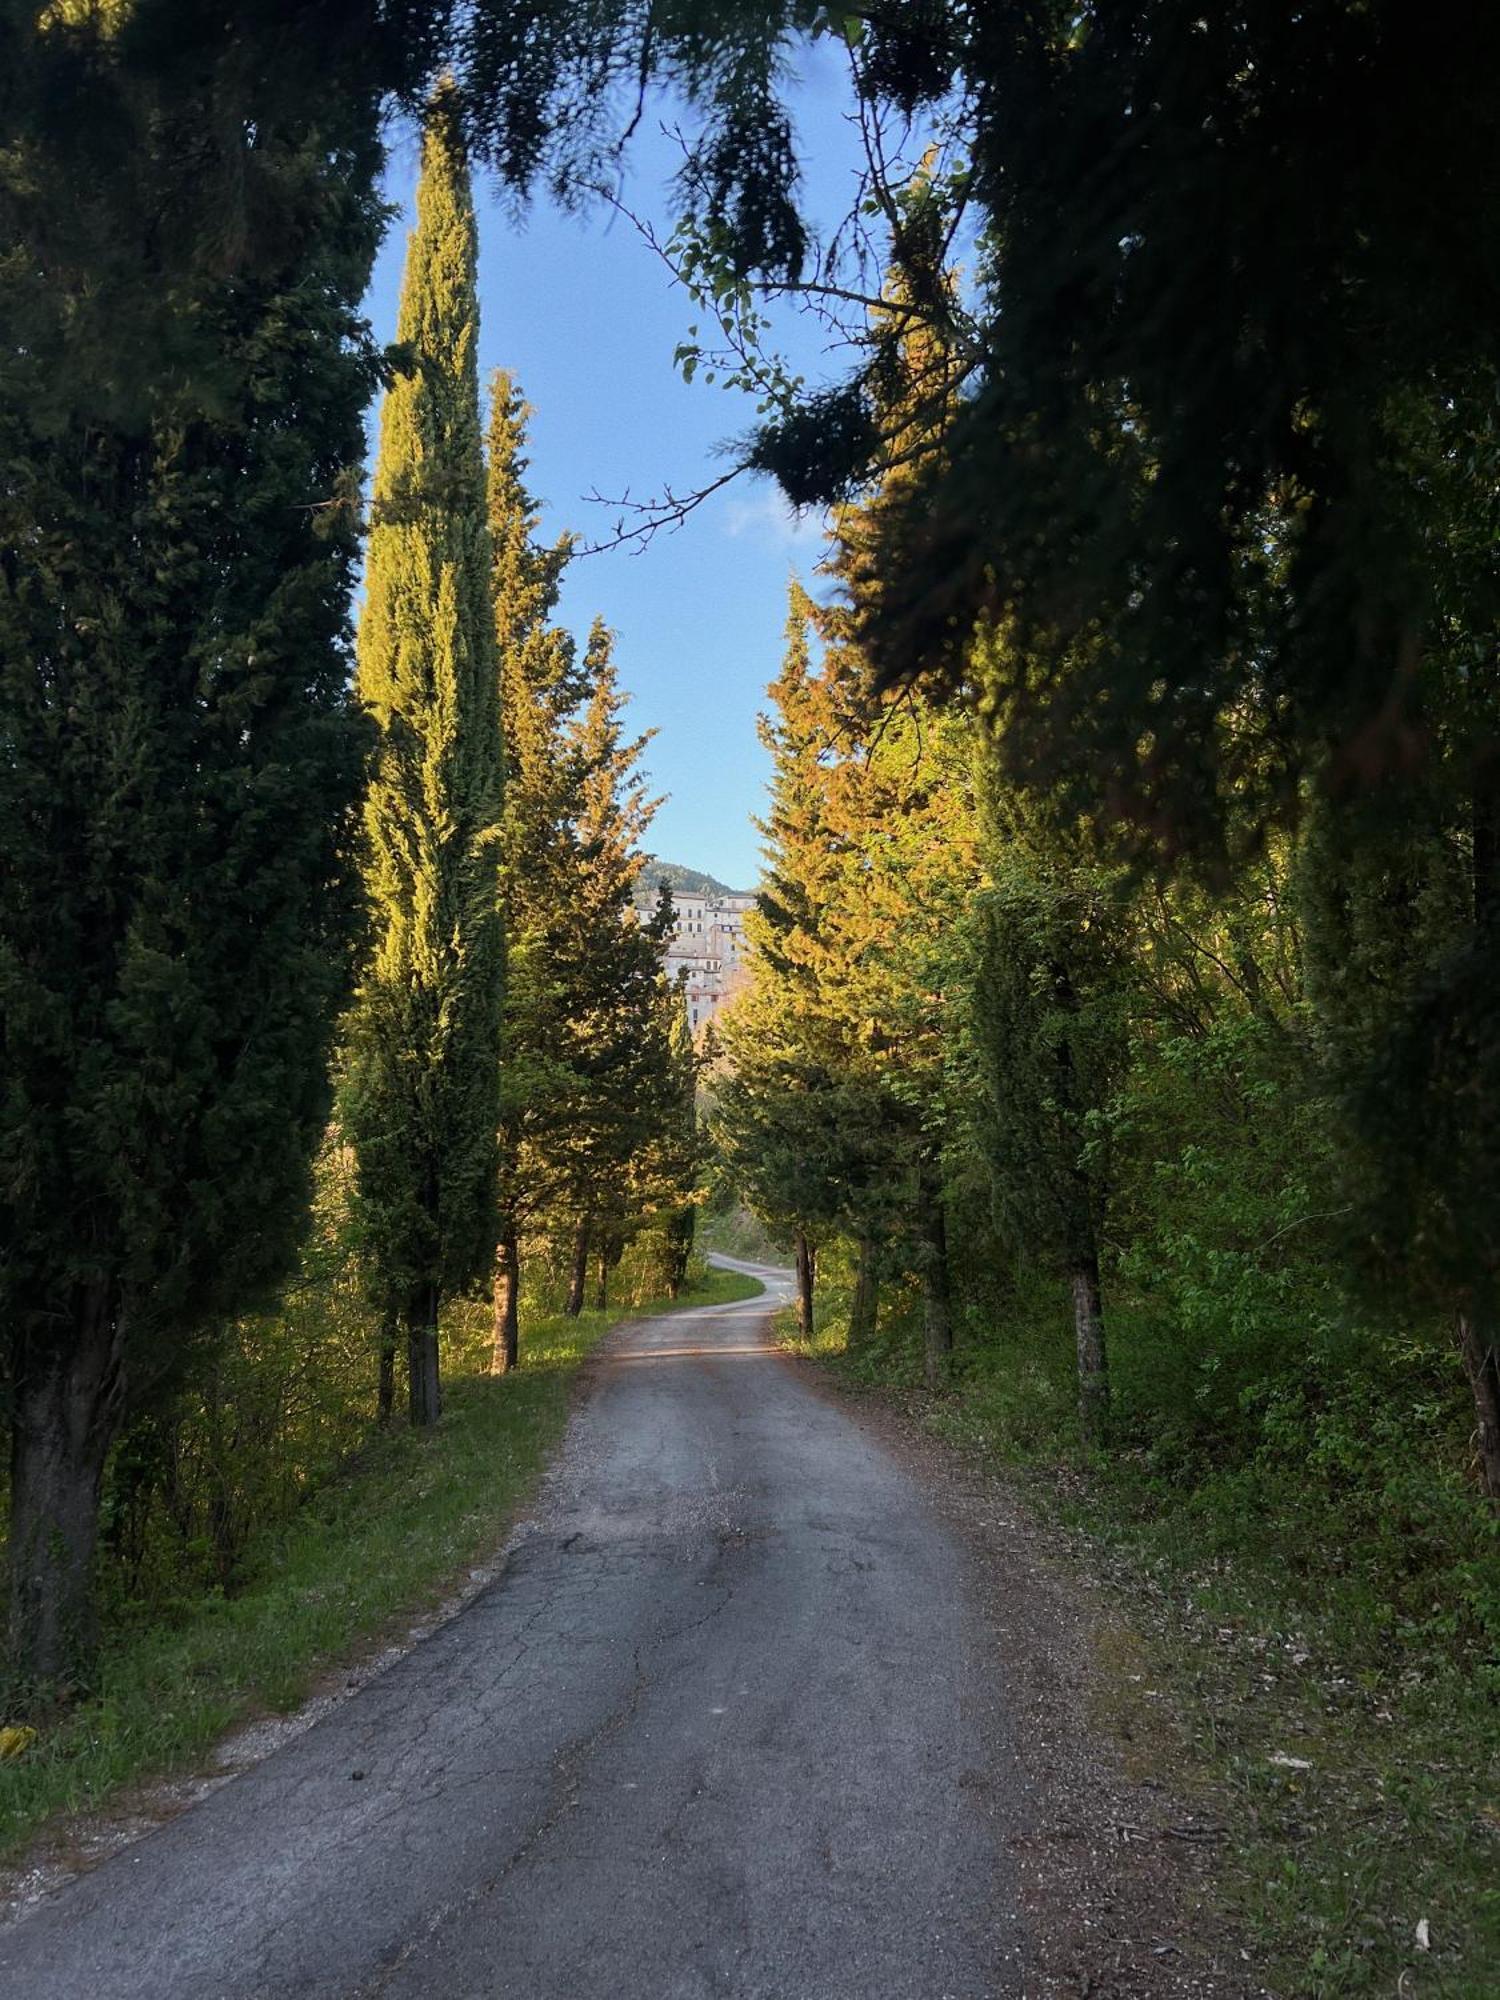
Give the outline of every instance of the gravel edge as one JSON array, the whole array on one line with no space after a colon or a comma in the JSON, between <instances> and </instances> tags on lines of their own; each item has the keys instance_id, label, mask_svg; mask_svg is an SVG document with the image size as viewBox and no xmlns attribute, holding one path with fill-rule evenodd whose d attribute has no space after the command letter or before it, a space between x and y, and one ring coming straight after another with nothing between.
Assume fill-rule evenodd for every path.
<instances>
[{"instance_id":1,"label":"gravel edge","mask_svg":"<svg viewBox=\"0 0 1500 2000\"><path fill-rule=\"evenodd\" d=\"M1003 1685L1004 1740L983 1746L990 1769L1022 1790L1021 1830L1009 1836L1028 1942L1021 2000L1275 2000L1223 1914L1216 1879L1218 1855L1233 1835L1222 1800L1193 1770L1169 1694L1151 1685L1150 1651L1085 1543L1044 1522L1005 1468L933 1433L912 1401L897 1392L852 1385L804 1354L786 1357L810 1390L833 1402L904 1465L955 1539L966 1561L973 1601Z\"/></svg>"}]
</instances>

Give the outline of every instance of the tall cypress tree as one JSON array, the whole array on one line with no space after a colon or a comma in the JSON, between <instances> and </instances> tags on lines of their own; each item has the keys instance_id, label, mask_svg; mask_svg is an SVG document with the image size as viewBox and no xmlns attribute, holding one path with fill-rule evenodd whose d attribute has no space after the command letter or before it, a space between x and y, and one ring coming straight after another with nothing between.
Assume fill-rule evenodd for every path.
<instances>
[{"instance_id":1,"label":"tall cypress tree","mask_svg":"<svg viewBox=\"0 0 1500 2000\"><path fill-rule=\"evenodd\" d=\"M502 780L500 717L477 369L476 229L467 167L451 92L442 89L431 105L398 326L412 362L385 397L367 569L367 600L358 635L358 692L375 719L379 738L364 815L364 871L374 938L351 1026L349 1125L358 1155L363 1230L372 1291L389 1327L405 1333L412 1422L431 1425L439 1415L438 1319L441 1299L488 1270L494 1253L502 944L497 886Z\"/></svg>"},{"instance_id":2,"label":"tall cypress tree","mask_svg":"<svg viewBox=\"0 0 1500 2000\"><path fill-rule=\"evenodd\" d=\"M0 1105L0 1323L11 1430L10 1631L13 1667L24 1683L64 1683L85 1667L93 1633L91 1589L101 1473L120 1421L179 1376L222 1319L257 1302L293 1256L316 1138L327 1120L327 1041L346 996L355 900L349 861L364 735L347 691L347 600L357 557L354 498L374 362L358 313L378 234L373 103L352 97L258 132L245 175L278 208L278 247L245 283L182 279L171 301L193 361L73 412L55 384L83 373L98 322L73 306L90 285L59 256L18 249L0 310ZM177 152L237 130L208 86L163 126L144 115L132 172L153 186ZM15 149L16 186L46 186Z\"/></svg>"}]
</instances>

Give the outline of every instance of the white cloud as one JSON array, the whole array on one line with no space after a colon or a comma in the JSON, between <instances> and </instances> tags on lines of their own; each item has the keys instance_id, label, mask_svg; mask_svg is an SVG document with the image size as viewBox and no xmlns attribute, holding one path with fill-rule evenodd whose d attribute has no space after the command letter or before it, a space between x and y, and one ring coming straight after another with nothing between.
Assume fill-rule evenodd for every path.
<instances>
[{"instance_id":1,"label":"white cloud","mask_svg":"<svg viewBox=\"0 0 1500 2000\"><path fill-rule=\"evenodd\" d=\"M725 510L724 531L731 539L751 539L762 546L782 550L821 551L829 534L828 516L820 509L794 510L776 486L768 482L755 490L752 497L730 499Z\"/></svg>"}]
</instances>

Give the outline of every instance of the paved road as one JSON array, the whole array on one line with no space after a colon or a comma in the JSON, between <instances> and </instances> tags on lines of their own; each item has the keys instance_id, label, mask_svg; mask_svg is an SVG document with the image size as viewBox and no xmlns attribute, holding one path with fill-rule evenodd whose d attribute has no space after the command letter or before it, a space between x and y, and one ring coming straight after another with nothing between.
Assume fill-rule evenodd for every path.
<instances>
[{"instance_id":1,"label":"paved road","mask_svg":"<svg viewBox=\"0 0 1500 2000\"><path fill-rule=\"evenodd\" d=\"M900 1467L766 1345L766 1300L647 1321L611 1339L536 1512L499 1580L456 1618L280 1751L44 1904L0 1939L0 1994L20 2000L279 2000L282 1995L457 2000L976 2000L1015 1993L1016 1936L1001 1841L1013 1807L995 1770L993 1697L963 1593L959 1555Z\"/></svg>"}]
</instances>

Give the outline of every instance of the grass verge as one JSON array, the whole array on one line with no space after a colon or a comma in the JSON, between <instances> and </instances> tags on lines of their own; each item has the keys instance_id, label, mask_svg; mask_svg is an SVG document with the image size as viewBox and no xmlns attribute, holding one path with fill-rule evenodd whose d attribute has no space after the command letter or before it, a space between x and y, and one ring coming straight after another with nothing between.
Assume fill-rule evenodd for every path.
<instances>
[{"instance_id":1,"label":"grass verge","mask_svg":"<svg viewBox=\"0 0 1500 2000\"><path fill-rule=\"evenodd\" d=\"M495 1552L520 1507L528 1500L561 1433L577 1369L607 1331L625 1319L756 1296L760 1283L741 1274L709 1270L673 1301L534 1321L526 1328L523 1367L511 1376L456 1375L447 1384L441 1425L427 1434L400 1428L375 1436L355 1460L249 1551L243 1586L231 1597L209 1596L186 1608L172 1626L114 1633L102 1657L97 1692L44 1733L21 1758L0 1765L0 1857L11 1858L55 1816L100 1808L130 1786L193 1769L227 1729L261 1713L287 1713L300 1705L321 1673L364 1652L398 1618L416 1617L447 1599L472 1565Z\"/></svg>"},{"instance_id":2,"label":"grass verge","mask_svg":"<svg viewBox=\"0 0 1500 2000\"><path fill-rule=\"evenodd\" d=\"M1216 1509L1165 1506L1160 1491L1115 1469L1094 1468L1038 1489L1059 1523L1084 1535L1093 1566L1106 1568L1142 1640L1138 1672L1112 1691L1132 1738L1144 1735L1141 1710L1166 1702L1190 1760L1219 1796L1227 1829L1219 1880L1227 1911L1276 1993L1314 2000L1497 2000L1500 1982L1500 1731L1493 1691L1470 1665L1400 1640L1375 1609L1352 1615L1349 1593L1322 1589L1306 1547L1294 1558L1286 1528L1265 1521L1265 1547L1255 1548L1250 1520L1230 1533ZM1338 1565L1337 1519L1324 1517L1325 1585Z\"/></svg>"}]
</instances>

